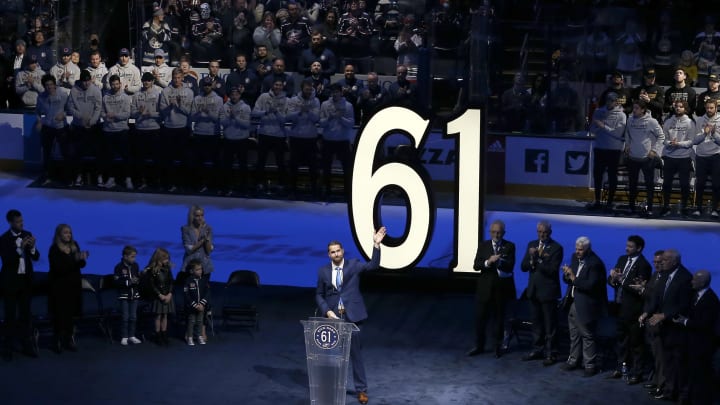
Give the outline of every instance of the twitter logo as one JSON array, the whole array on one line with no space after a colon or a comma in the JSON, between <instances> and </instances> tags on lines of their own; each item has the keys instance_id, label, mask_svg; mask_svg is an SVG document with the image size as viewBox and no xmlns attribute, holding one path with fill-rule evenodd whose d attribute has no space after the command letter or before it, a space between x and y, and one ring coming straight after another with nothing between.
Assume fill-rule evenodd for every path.
<instances>
[{"instance_id":1,"label":"twitter logo","mask_svg":"<svg viewBox=\"0 0 720 405\"><path fill-rule=\"evenodd\" d=\"M565 161L565 173L568 174L587 175L589 172L589 153L581 151L567 151Z\"/></svg>"}]
</instances>

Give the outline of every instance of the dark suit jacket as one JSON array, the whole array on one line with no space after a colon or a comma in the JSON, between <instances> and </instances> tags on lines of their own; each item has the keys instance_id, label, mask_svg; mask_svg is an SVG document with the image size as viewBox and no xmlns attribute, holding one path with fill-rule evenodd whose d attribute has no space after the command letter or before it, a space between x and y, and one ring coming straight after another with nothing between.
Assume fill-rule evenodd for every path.
<instances>
[{"instance_id":1,"label":"dark suit jacket","mask_svg":"<svg viewBox=\"0 0 720 405\"><path fill-rule=\"evenodd\" d=\"M584 258L584 265L579 275L578 274L579 260L574 254L570 265L576 277L572 283L565 277L565 281L569 283L568 289L566 294L570 294L574 285L574 301L578 320L583 323L588 323L598 320L605 312L607 300L607 296L605 284L605 277L606 271L605 266L601 259L590 249Z\"/></svg>"},{"instance_id":2,"label":"dark suit jacket","mask_svg":"<svg viewBox=\"0 0 720 405\"><path fill-rule=\"evenodd\" d=\"M715 330L718 320L718 315L720 312L720 301L715 293L712 289L708 289L696 304L691 302L691 307L686 325L688 332L688 349L691 356L699 357L704 356L711 357L715 350ZM694 297L690 300L694 301Z\"/></svg>"},{"instance_id":3,"label":"dark suit jacket","mask_svg":"<svg viewBox=\"0 0 720 405\"><path fill-rule=\"evenodd\" d=\"M539 301L554 301L560 298L561 294L560 287L560 267L563 256L563 249L561 245L550 238L545 245L545 246L541 257L537 252L531 256L528 249L532 247L537 249L539 245L539 241L535 240L528 243L521 265L522 272L530 272L529 276L527 290L527 297L530 299L535 299Z\"/></svg>"},{"instance_id":4,"label":"dark suit jacket","mask_svg":"<svg viewBox=\"0 0 720 405\"><path fill-rule=\"evenodd\" d=\"M608 284L616 289L616 295L618 290L622 290L622 301L620 305L619 318L626 320L636 320L643 311L644 299L639 292L629 287L630 285L635 284L637 280L649 280L652 273L652 269L650 264L641 253L633 263L627 275L621 284L613 282L608 276ZM615 268L623 270L627 264L629 257L628 255L623 255L618 258Z\"/></svg>"},{"instance_id":5,"label":"dark suit jacket","mask_svg":"<svg viewBox=\"0 0 720 405\"><path fill-rule=\"evenodd\" d=\"M333 310L337 315L339 299L342 298L344 308L345 308L347 320L351 322L359 322L367 319L367 311L360 290L360 274L365 271L379 269L380 255L380 250L374 248L370 262L362 262L356 259L345 259L343 270L343 280L341 292L333 286L332 279L332 268L329 263L321 267L318 272L318 279L316 291L316 303L323 317L329 310Z\"/></svg>"},{"instance_id":6,"label":"dark suit jacket","mask_svg":"<svg viewBox=\"0 0 720 405\"><path fill-rule=\"evenodd\" d=\"M660 326L660 334L667 344L685 344L685 329L671 321L677 315L687 316L690 309L691 299L694 294L691 285L692 274L683 266L679 265L676 273L670 282L665 293L665 284L673 270L664 273L662 279L657 281L653 289L653 302L650 306L649 314L664 313L665 319Z\"/></svg>"},{"instance_id":7,"label":"dark suit jacket","mask_svg":"<svg viewBox=\"0 0 720 405\"><path fill-rule=\"evenodd\" d=\"M2 266L0 270L0 287L9 288L13 288L18 279L17 273L21 257L17 252L16 237L13 236L10 229L0 236L0 257L2 260ZM37 261L41 255L36 247L34 255L31 248L25 248L24 253L25 267L26 277L32 281L33 269L33 261ZM19 236L22 238L32 235L29 231L22 231Z\"/></svg>"},{"instance_id":8,"label":"dark suit jacket","mask_svg":"<svg viewBox=\"0 0 720 405\"><path fill-rule=\"evenodd\" d=\"M479 246L476 255L474 263L474 269L481 272L478 276L477 291L478 300L487 301L493 299L494 294L498 294L498 298L511 300L516 298L515 286L513 277L500 278L497 271L499 270L508 273L512 273L514 268L515 260L515 244L504 239L499 242L499 253L502 259L497 262L485 267L485 261L491 256L495 254L492 244L492 240L483 241Z\"/></svg>"}]
</instances>

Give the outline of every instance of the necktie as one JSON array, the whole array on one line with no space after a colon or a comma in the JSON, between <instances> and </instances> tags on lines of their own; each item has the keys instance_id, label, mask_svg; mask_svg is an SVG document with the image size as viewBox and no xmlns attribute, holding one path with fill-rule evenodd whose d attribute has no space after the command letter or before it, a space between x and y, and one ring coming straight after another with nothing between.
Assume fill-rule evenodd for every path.
<instances>
[{"instance_id":1,"label":"necktie","mask_svg":"<svg viewBox=\"0 0 720 405\"><path fill-rule=\"evenodd\" d=\"M578 267L576 275L576 280L578 276L579 277L584 265L584 261L582 260L580 260L578 264ZM571 291L571 297L574 297L575 287L573 284Z\"/></svg>"},{"instance_id":2,"label":"necktie","mask_svg":"<svg viewBox=\"0 0 720 405\"><path fill-rule=\"evenodd\" d=\"M663 295L663 301L667 293L667 291L670 285L672 280L672 276L668 276L667 280L666 281L664 290Z\"/></svg>"},{"instance_id":3,"label":"necktie","mask_svg":"<svg viewBox=\"0 0 720 405\"><path fill-rule=\"evenodd\" d=\"M494 254L498 254L499 250L499 242L494 242L493 240L493 248Z\"/></svg>"},{"instance_id":4,"label":"necktie","mask_svg":"<svg viewBox=\"0 0 720 405\"><path fill-rule=\"evenodd\" d=\"M622 286L628 276L633 263L633 258L628 258L627 262L622 274L619 286L617 292L616 297L616 301L617 303L621 303L622 299L622 295L623 291Z\"/></svg>"},{"instance_id":5,"label":"necktie","mask_svg":"<svg viewBox=\"0 0 720 405\"><path fill-rule=\"evenodd\" d=\"M336 273L336 287L339 292L342 290L343 276L343 272L341 267L339 266L335 267ZM338 303L338 312L339 312L341 316L344 312L344 306L342 300L340 296Z\"/></svg>"},{"instance_id":6,"label":"necktie","mask_svg":"<svg viewBox=\"0 0 720 405\"><path fill-rule=\"evenodd\" d=\"M699 300L701 297L699 290L698 292L696 292L694 301L693 302L693 306L696 306L698 304Z\"/></svg>"},{"instance_id":7,"label":"necktie","mask_svg":"<svg viewBox=\"0 0 720 405\"><path fill-rule=\"evenodd\" d=\"M541 256L543 252L544 248L545 247L543 242L541 241L538 246L538 255Z\"/></svg>"}]
</instances>

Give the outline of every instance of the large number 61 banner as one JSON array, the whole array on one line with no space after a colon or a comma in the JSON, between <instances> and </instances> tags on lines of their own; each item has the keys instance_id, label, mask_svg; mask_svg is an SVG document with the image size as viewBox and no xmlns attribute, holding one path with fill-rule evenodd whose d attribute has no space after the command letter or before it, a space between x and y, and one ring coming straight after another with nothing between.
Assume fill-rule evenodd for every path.
<instances>
[{"instance_id":1,"label":"large number 61 banner","mask_svg":"<svg viewBox=\"0 0 720 405\"><path fill-rule=\"evenodd\" d=\"M357 138L354 161L350 203L348 207L352 234L356 242L365 256L370 257L372 250L372 240L368 238L381 223L381 196L391 188L400 189L406 198L408 215L403 233L399 237L396 230L391 230L392 237L385 237L381 266L388 269L401 269L413 267L423 256L428 246L434 228L436 215L429 174L421 165L402 159L391 157L376 161L377 151L382 149L383 139L394 134L403 133L408 137L415 151L422 148L430 129L430 122L411 110L400 107L388 107L374 115ZM475 253L479 242L482 213L482 188L481 109L469 109L446 125L445 138L455 138L456 160L456 197L454 237L454 259L450 262L454 272L472 272Z\"/></svg>"}]
</instances>

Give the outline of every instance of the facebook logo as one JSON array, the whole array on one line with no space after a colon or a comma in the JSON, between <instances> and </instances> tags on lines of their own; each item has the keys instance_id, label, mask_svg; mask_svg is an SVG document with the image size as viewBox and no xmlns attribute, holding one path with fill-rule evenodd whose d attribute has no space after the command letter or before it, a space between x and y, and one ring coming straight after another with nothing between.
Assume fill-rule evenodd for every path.
<instances>
[{"instance_id":1,"label":"facebook logo","mask_svg":"<svg viewBox=\"0 0 720 405\"><path fill-rule=\"evenodd\" d=\"M587 175L589 172L589 153L582 151L567 151L565 155L565 173L568 174Z\"/></svg>"},{"instance_id":2,"label":"facebook logo","mask_svg":"<svg viewBox=\"0 0 720 405\"><path fill-rule=\"evenodd\" d=\"M549 150L527 149L525 151L525 172L534 173L548 173Z\"/></svg>"}]
</instances>

